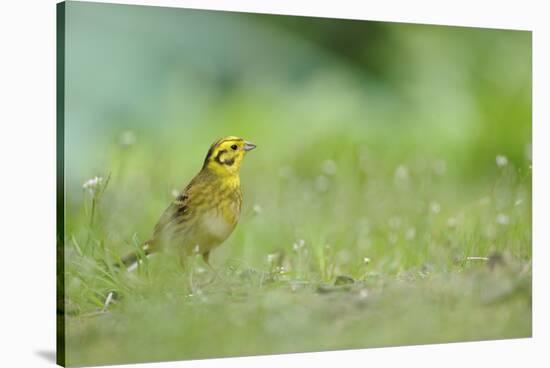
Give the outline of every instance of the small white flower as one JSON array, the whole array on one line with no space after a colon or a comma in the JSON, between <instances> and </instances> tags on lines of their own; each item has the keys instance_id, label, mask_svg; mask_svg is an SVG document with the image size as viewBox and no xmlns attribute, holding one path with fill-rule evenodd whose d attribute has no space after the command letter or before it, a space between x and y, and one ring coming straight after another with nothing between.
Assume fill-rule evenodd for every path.
<instances>
[{"instance_id":1,"label":"small white flower","mask_svg":"<svg viewBox=\"0 0 550 368\"><path fill-rule=\"evenodd\" d=\"M104 178L96 176L95 177L88 180L84 183L82 187L83 189L88 191L90 194L94 194L95 192L102 183Z\"/></svg>"},{"instance_id":2,"label":"small white flower","mask_svg":"<svg viewBox=\"0 0 550 368\"><path fill-rule=\"evenodd\" d=\"M326 160L322 163L321 168L323 173L330 176L335 175L337 171L337 165L333 160L327 159L329 160Z\"/></svg>"},{"instance_id":3,"label":"small white flower","mask_svg":"<svg viewBox=\"0 0 550 368\"><path fill-rule=\"evenodd\" d=\"M98 185L104 179L102 178L97 176L88 180L83 184L83 188L86 189L94 187Z\"/></svg>"},{"instance_id":4,"label":"small white flower","mask_svg":"<svg viewBox=\"0 0 550 368\"><path fill-rule=\"evenodd\" d=\"M505 214L501 213L500 212L497 216L496 220L498 224L503 225L508 225L510 221L509 216Z\"/></svg>"},{"instance_id":5,"label":"small white flower","mask_svg":"<svg viewBox=\"0 0 550 368\"><path fill-rule=\"evenodd\" d=\"M409 176L409 172L406 166L402 165L398 166L394 174L396 179L401 180L407 180Z\"/></svg>"},{"instance_id":6,"label":"small white flower","mask_svg":"<svg viewBox=\"0 0 550 368\"><path fill-rule=\"evenodd\" d=\"M434 213L436 214L440 212L441 211L441 207L439 203L435 201L432 201L430 204L430 210Z\"/></svg>"},{"instance_id":7,"label":"small white flower","mask_svg":"<svg viewBox=\"0 0 550 368\"><path fill-rule=\"evenodd\" d=\"M302 239L301 239L297 242L293 244L293 250L295 251L299 251L305 245L305 241Z\"/></svg>"},{"instance_id":8,"label":"small white flower","mask_svg":"<svg viewBox=\"0 0 550 368\"><path fill-rule=\"evenodd\" d=\"M363 263L366 265L368 265L371 261L372 260L368 257L364 257L363 259Z\"/></svg>"},{"instance_id":9,"label":"small white flower","mask_svg":"<svg viewBox=\"0 0 550 368\"><path fill-rule=\"evenodd\" d=\"M260 214L262 211L262 209L260 205L259 204L255 204L253 207L253 211L257 214Z\"/></svg>"},{"instance_id":10,"label":"small white flower","mask_svg":"<svg viewBox=\"0 0 550 368\"><path fill-rule=\"evenodd\" d=\"M508 160L506 156L502 155L497 155L496 158L496 163L498 167L503 167L507 165L508 164Z\"/></svg>"},{"instance_id":11,"label":"small white flower","mask_svg":"<svg viewBox=\"0 0 550 368\"><path fill-rule=\"evenodd\" d=\"M363 299L361 300L367 299L369 294L367 289L361 289L359 293L359 299Z\"/></svg>"}]
</instances>

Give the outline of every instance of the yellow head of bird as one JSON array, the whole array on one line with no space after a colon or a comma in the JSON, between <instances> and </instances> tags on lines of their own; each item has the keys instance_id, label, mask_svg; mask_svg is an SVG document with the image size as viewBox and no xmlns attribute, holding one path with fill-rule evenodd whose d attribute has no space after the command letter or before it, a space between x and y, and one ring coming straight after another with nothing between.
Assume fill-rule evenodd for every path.
<instances>
[{"instance_id":1,"label":"yellow head of bird","mask_svg":"<svg viewBox=\"0 0 550 368\"><path fill-rule=\"evenodd\" d=\"M229 136L220 139L213 143L209 150L205 159L203 168L208 169L220 175L233 175L238 173L243 159L247 152L255 148L257 146L241 138L233 136Z\"/></svg>"}]
</instances>

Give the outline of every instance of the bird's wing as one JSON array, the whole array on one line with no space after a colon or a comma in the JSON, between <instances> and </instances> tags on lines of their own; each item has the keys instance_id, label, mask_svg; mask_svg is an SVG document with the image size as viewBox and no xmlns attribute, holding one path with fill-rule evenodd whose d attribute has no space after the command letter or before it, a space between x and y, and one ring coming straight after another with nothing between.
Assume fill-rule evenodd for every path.
<instances>
[{"instance_id":1,"label":"bird's wing","mask_svg":"<svg viewBox=\"0 0 550 368\"><path fill-rule=\"evenodd\" d=\"M166 209L161 216L154 229L153 236L155 239L169 234L166 233L178 230L183 230L188 226L198 199L200 199L203 185L201 181L194 178L189 184L175 199Z\"/></svg>"}]
</instances>

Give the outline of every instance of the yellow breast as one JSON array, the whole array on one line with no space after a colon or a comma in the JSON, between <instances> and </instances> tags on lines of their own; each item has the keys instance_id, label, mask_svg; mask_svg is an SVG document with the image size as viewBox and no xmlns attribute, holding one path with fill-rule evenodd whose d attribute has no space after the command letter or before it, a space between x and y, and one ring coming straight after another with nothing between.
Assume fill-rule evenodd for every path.
<instances>
[{"instance_id":1,"label":"yellow breast","mask_svg":"<svg viewBox=\"0 0 550 368\"><path fill-rule=\"evenodd\" d=\"M231 221L233 216L225 216L223 212L215 208L208 211L202 216L201 221L201 226L203 230L207 234L211 237L216 239L221 242L225 240L231 233L236 225L236 221Z\"/></svg>"},{"instance_id":2,"label":"yellow breast","mask_svg":"<svg viewBox=\"0 0 550 368\"><path fill-rule=\"evenodd\" d=\"M207 252L223 243L230 235L235 228L239 219L241 202L240 191L233 195L229 195L218 201L217 205L207 210L201 215L195 228L187 239L188 245L188 253L192 249L201 253Z\"/></svg>"}]
</instances>

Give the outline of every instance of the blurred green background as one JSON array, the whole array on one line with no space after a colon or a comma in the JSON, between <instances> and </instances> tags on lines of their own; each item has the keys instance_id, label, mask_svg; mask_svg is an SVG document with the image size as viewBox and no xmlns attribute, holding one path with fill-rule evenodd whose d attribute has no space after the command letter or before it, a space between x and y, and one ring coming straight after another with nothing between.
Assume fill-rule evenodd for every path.
<instances>
[{"instance_id":1,"label":"blurred green background","mask_svg":"<svg viewBox=\"0 0 550 368\"><path fill-rule=\"evenodd\" d=\"M70 364L83 364L190 358L531 336L531 32L268 15L72 2L66 6L66 119L65 123L66 219L67 356ZM259 146L245 160L240 176L245 200L243 215L235 233L212 257L225 281L205 288L196 302L197 290L188 290L179 270L166 266L162 255L150 262L151 272L139 277L120 275L109 266L118 257L151 235L152 228L165 207L199 170L210 143L225 135L239 135ZM123 295L110 312L97 317L86 317L101 306L107 289ZM96 175L110 181L102 193L83 190L83 183Z\"/></svg>"}]
</instances>

